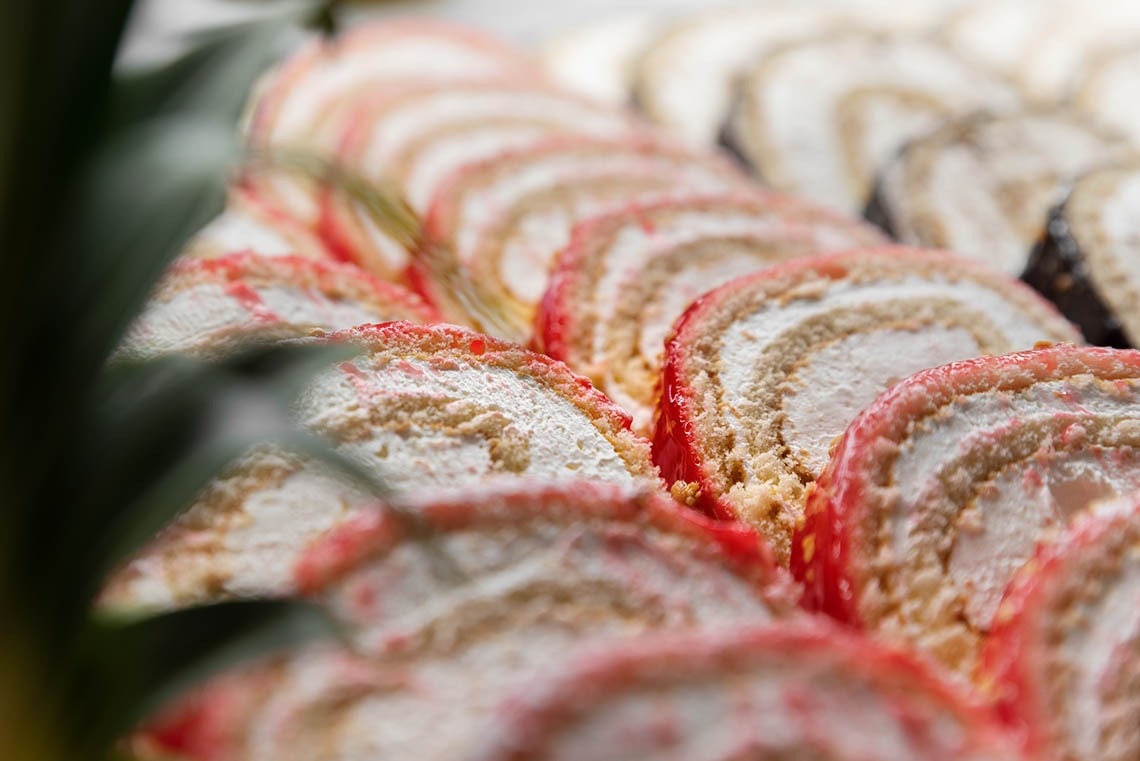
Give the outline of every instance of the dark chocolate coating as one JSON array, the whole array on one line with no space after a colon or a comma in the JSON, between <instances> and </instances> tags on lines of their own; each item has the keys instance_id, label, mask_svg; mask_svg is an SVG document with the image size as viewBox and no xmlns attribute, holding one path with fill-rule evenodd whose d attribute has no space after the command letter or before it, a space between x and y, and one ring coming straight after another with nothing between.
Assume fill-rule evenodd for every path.
<instances>
[{"instance_id":1,"label":"dark chocolate coating","mask_svg":"<svg viewBox=\"0 0 1140 761\"><path fill-rule=\"evenodd\" d=\"M1068 222L1065 203L1051 210L1045 236L1032 250L1022 279L1028 284L1054 303L1065 316L1079 327L1087 340L1092 344L1120 348L1131 347L1116 316L1100 295L1090 277L1088 264Z\"/></svg>"}]
</instances>

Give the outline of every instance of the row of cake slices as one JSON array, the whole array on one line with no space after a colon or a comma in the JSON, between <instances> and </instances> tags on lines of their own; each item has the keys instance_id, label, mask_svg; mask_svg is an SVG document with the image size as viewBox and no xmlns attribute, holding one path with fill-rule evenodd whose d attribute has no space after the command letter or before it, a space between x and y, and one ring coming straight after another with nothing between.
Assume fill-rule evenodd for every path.
<instances>
[{"instance_id":1,"label":"row of cake slices","mask_svg":"<svg viewBox=\"0 0 1140 761\"><path fill-rule=\"evenodd\" d=\"M695 525L764 578L783 617L798 595L769 553L770 541L806 588L803 604L884 641L922 651L1000 699L1003 690L1034 689L1034 701L1061 701L1069 683L1047 675L1029 687L1009 686L977 664L1014 618L1015 601L997 614L1001 593L1041 541L1048 541L1094 499L1140 488L1139 356L1134 352L1063 345L945 365L900 382L859 414L829 457L828 442L875 393L916 367L1075 333L1043 301L1008 277L937 252L880 249L807 257L736 279L695 303L681 321L668 351L665 400L657 428L656 457L678 498L760 527L767 541L735 522L711 523L674 505L675 519ZM459 487L474 502L480 485L495 483L575 520L554 488L534 495L535 483L584 478L616 484L614 495L661 490L646 443L627 430L629 418L558 361L462 328L397 322L349 329L330 339L359 346L361 354L322 373L303 395L297 411L303 422L388 483L395 499L419 516L426 511L406 497ZM349 567L368 558L377 498L290 452L254 451L206 491L192 508L111 581L102 604L119 607L183 605L224 597L292 593L321 586L328 565ZM230 316L204 319L206 340L184 345L201 354L231 350L243 330L262 340L387 308L428 316L414 299L385 304L396 288L366 289L367 277L344 281L351 269L300 259L266 259L247 254L181 263L131 335L129 357L174 349L161 335L186 335L199 315ZM1117 732L1110 716L1128 716L1128 684L1100 690L1112 671L1134 663L1135 620L1112 615L1094 630L1074 630L1070 641L1112 657L1088 661L1070 648L1055 657L1091 687L1075 694L1106 716L1104 733ZM1127 601L1135 595L1131 575L1085 588L1088 595L1052 623L1099 620L1097 594ZM481 549L439 547L439 524L422 548L440 585L461 584L471 573L448 566ZM695 586L669 581L690 602L719 589L663 549L658 558ZM503 618L527 597L514 586L489 585L499 603L473 605L474 614ZM410 698L397 690L395 714L369 698L360 720L386 731ZM393 594L363 590L359 597L386 622ZM326 678L330 662L297 655L305 680ZM455 684L482 685L488 663L472 654L475 664ZM563 582L594 600L592 587L569 572L578 564L567 559ZM244 743L267 730L253 717L232 735ZM638 565L638 582L653 589L661 571ZM544 530L541 542L558 546L574 532ZM586 486L567 486L588 508L598 500ZM464 650L435 654L431 674ZM678 613L683 627L702 627L690 614ZM355 679L362 662L349 662L344 679ZM350 732L348 742L384 743ZM595 552L615 543L583 540ZM1090 713L1085 703L1063 711ZM460 757L443 747L436 758ZM254 684L241 676L239 694Z\"/></svg>"},{"instance_id":2,"label":"row of cake slices","mask_svg":"<svg viewBox=\"0 0 1140 761\"><path fill-rule=\"evenodd\" d=\"M1006 82L1036 104L1070 106L1106 126L1140 138L1140 124L1133 97L1140 83L1134 66L1140 38L1140 11L1128 0L1106 0L1088 5L1077 0L922 0L904 5L877 0L827 1L762 0L745 6L729 4L686 14L660 12L614 15L560 35L544 44L543 62L552 77L570 88L614 104L632 103L693 145L713 145L721 139L738 97L756 98L753 87L765 88L795 73L787 68L799 57L799 66L814 65L820 77L841 72L857 58L824 59L822 53L841 54L844 48L840 38L854 30L903 41L916 47L878 50L883 62L898 55L912 65L892 74L881 68L878 82L863 82L889 97L891 85L901 97L911 88L951 86L955 77L972 68L975 81ZM828 37L836 37L835 48L817 48L805 58L795 48L825 45ZM804 97L835 97L830 94L804 93ZM925 105L932 110L939 105L935 99ZM947 65L946 54L958 60Z\"/></svg>"},{"instance_id":3,"label":"row of cake slices","mask_svg":"<svg viewBox=\"0 0 1140 761\"><path fill-rule=\"evenodd\" d=\"M749 188L726 167L666 145L661 164L647 143L554 139L504 161L502 182L490 161L459 168L461 192L436 217L463 221L438 226L439 251L474 251L520 195L542 211L539 238L563 236L572 241L542 305L540 343L631 408L639 431L652 432L655 381L665 362L665 409L658 419L656 457L679 498L761 527L778 553L809 583L808 603L885 638L928 650L946 665L970 673L988 629L993 597L1039 538L1094 496L1131 487L1133 355L1108 353L1123 371L1102 377L1094 359L1078 350L1064 362L1045 351L1029 362L1067 367L1076 387L1114 388L1122 402L1112 419L1069 387L1069 376L1054 378L1060 411L1032 397L1027 407L1069 422L1063 447L1025 433L1051 428L966 412L965 436L957 444L943 431L932 446L970 453L980 441L1001 449L1009 427L1034 462L1009 461L1044 485L1007 501L1035 518L1012 539L977 526L978 507L963 511L961 525L985 538L964 583L951 572L936 580L915 560L943 524L954 508L921 506L904 522L897 557L836 515L858 512L843 500L808 496L815 478L827 489L827 445L877 392L915 370L982 353L1002 353L1044 340L1076 340L1076 334L1048 306L1009 278L931 251L880 250L797 260L735 282L732 277L793 256L878 241L872 229L800 201ZM531 477L546 481L584 477L652 491L659 483L647 442L630 432L625 414L557 361L461 328L395 324L344 331L334 339L361 347L358 357L328 369L305 394L297 411L302 421L400 493ZM331 530L342 547L371 507L376 499L291 453L263 449L250 454L111 583L104 604L166 606L224 597L298 590L295 567L310 542ZM265 338L394 319L435 320L433 307L350 266L286 258L271 261L247 255L180 264L128 341L125 357L176 350L227 351L246 330ZM728 196L668 198L637 195L662 164L662 187L683 176L727 178ZM249 183L240 198L284 238L314 229L262 200L266 193ZM636 202L609 206L608 183L629 179ZM882 590L907 589L886 608L919 611L890 618L874 605ZM693 297L724 284L688 311L664 355L660 344ZM592 156L601 168L579 189L573 166ZM446 292L476 297L477 278L464 276ZM979 494L1006 494L1009 484L996 478L976 483ZM962 482L957 459L930 479ZM839 606L868 577L855 613ZM884 462L899 445L877 441L871 449ZM982 394L970 401L1004 409L1011 401ZM419 26L420 36L450 39L453 32ZM942 608L922 598L926 592L958 600ZM987 540L1021 553L986 554ZM955 420L960 411L947 404L933 418ZM529 197L531 177L539 177L539 199ZM994 500L998 525L1007 500ZM617 178L603 174L608 163L620 167ZM954 617L955 629L929 610ZM794 533L806 502L808 521Z\"/></svg>"},{"instance_id":4,"label":"row of cake slices","mask_svg":"<svg viewBox=\"0 0 1140 761\"><path fill-rule=\"evenodd\" d=\"M296 251L355 262L382 278L412 285L450 319L516 342L530 337L534 315L574 223L622 205L684 195L759 191L727 162L682 146L624 111L571 95L541 79L521 53L466 30L420 21L367 24L333 43L312 43L269 74L250 105L250 140L262 152L320 156L405 200L425 226L393 237L378 224L367 202L336 183L265 166L246 175L227 214L203 236L203 253L250 244L259 250ZM847 25L845 33L779 46L780 66L764 64L763 72L790 72L772 85L775 95L740 101L733 145L756 165L763 181L851 211L865 209L869 218L904 243L959 251L1023 276L1052 298L1097 342L1126 342L1116 311L1131 303L1132 284L1121 287L1113 265L1072 289L1073 267L1061 278L1036 244L1052 228L1048 216L1074 178L1114 169L1133 149L1110 131L1069 112L1032 106L1013 87L926 38L862 35ZM753 25L782 12L813 18L826 4L787 8L775 3L746 12ZM1124 261L1135 248L1131 226L1123 225L1113 244ZM735 14L720 13L693 24L721 30ZM707 30L692 41L696 58L718 35ZM843 78L816 71L815 59L842 69ZM768 112L782 123L762 126ZM869 243L862 233L851 244Z\"/></svg>"},{"instance_id":5,"label":"row of cake slices","mask_svg":"<svg viewBox=\"0 0 1140 761\"><path fill-rule=\"evenodd\" d=\"M651 118L694 145L726 144L767 183L854 214L864 210L903 242L950 249L996 262L1016 276L1026 270L1029 251L1043 232L1049 207L1059 201L1065 183L1084 170L1110 165L1125 153L1134 152L1140 138L1140 115L1130 94L1139 93L1140 10L1127 0L1091 4L986 0L955 10L919 5L918 13L881 14L876 4L763 2L748 7L707 11L652 33L625 18L615 28L629 30L624 66L638 72L627 96ZM564 39L551 47L552 73L576 68L578 56L593 56L597 45L613 36L602 33L599 41L581 33L581 48ZM1087 79L1082 87L1065 80L1076 71ZM620 82L620 69L601 75Z\"/></svg>"},{"instance_id":6,"label":"row of cake slices","mask_svg":"<svg viewBox=\"0 0 1140 761\"><path fill-rule=\"evenodd\" d=\"M166 707L138 731L129 743L136 757L213 761L415 757L433 759L686 759L793 758L891 761L907 759L1132 759L1140 747L1135 712L1140 609L1140 500L1096 504L1041 545L1010 586L979 665L980 680L997 711L944 677L926 660L796 610L790 588L753 534L705 520L664 498L582 483L562 488L530 487L434 496L413 504L432 540L426 543L382 511L366 513L311 547L297 566L297 586L330 611L345 630L341 642L317 642L222 675Z\"/></svg>"}]
</instances>

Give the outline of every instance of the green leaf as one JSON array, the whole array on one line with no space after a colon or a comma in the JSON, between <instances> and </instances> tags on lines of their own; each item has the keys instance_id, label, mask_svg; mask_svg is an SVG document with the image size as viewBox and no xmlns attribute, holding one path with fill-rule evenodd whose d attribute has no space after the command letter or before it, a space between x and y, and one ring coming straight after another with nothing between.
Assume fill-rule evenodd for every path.
<instances>
[{"instance_id":1,"label":"green leaf","mask_svg":"<svg viewBox=\"0 0 1140 761\"><path fill-rule=\"evenodd\" d=\"M320 638L340 635L337 626L321 608L296 600L230 602L175 611L152 617L132 619L101 614L93 616L84 637L84 650L91 668L74 685L72 700L81 709L73 715L84 719L75 723L91 733L82 745L106 745L132 728L175 696L199 682L232 666Z\"/></svg>"}]
</instances>

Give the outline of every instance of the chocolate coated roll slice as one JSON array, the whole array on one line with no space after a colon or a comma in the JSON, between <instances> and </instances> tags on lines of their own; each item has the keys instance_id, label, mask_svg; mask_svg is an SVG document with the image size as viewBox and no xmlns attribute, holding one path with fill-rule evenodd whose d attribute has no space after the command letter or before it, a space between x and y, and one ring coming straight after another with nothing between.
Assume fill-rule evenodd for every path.
<instances>
[{"instance_id":1,"label":"chocolate coated roll slice","mask_svg":"<svg viewBox=\"0 0 1140 761\"><path fill-rule=\"evenodd\" d=\"M584 379L549 358L455 326L393 322L347 330L329 339L359 346L361 354L317 376L303 395L296 411L301 424L327 438L333 447L375 475L393 495L422 494L526 478L544 481L594 480L630 489L661 488L647 442L629 431L629 418ZM367 506L369 497L303 458L274 450L251 453L205 490L194 505L112 583L106 602L121 606L183 604L213 597L280 592L300 552L313 539Z\"/></svg>"},{"instance_id":2,"label":"chocolate coated roll slice","mask_svg":"<svg viewBox=\"0 0 1140 761\"><path fill-rule=\"evenodd\" d=\"M858 212L866 205L877 170L907 141L937 127L946 119L982 108L1014 108L1020 99L1015 91L1000 79L972 66L930 41L845 33L788 46L764 58L743 76L729 131L730 141L767 183L850 212Z\"/></svg>"},{"instance_id":3,"label":"chocolate coated roll slice","mask_svg":"<svg viewBox=\"0 0 1140 761\"><path fill-rule=\"evenodd\" d=\"M678 495L719 515L738 518L760 528L786 562L793 530L801 516L806 489L826 466L831 443L876 395L915 371L962 358L1029 347L1042 340L1076 340L1078 334L1047 303L1019 282L962 258L922 249L889 248L841 253L789 262L732 282L700 299L684 314L667 346L653 455Z\"/></svg>"},{"instance_id":4,"label":"chocolate coated roll slice","mask_svg":"<svg viewBox=\"0 0 1140 761\"><path fill-rule=\"evenodd\" d=\"M808 500L805 523L793 543L792 570L805 582L807 603L881 637L919 647L962 674L972 674L1007 583L1032 554L1036 543L1094 500L1128 492L1140 486L1140 352L1060 345L1027 352L963 361L919 373L882 395L856 419L844 434Z\"/></svg>"},{"instance_id":5,"label":"chocolate coated roll slice","mask_svg":"<svg viewBox=\"0 0 1140 761\"><path fill-rule=\"evenodd\" d=\"M789 759L811 761L873 761L1021 759L1011 739L986 711L947 685L910 656L842 632L778 624L740 633L661 637L576 662L563 677L519 693L472 761L635 761L697 759L704 761Z\"/></svg>"},{"instance_id":6,"label":"chocolate coated roll slice","mask_svg":"<svg viewBox=\"0 0 1140 761\"><path fill-rule=\"evenodd\" d=\"M1059 200L1064 185L1083 170L1109 163L1127 147L1120 138L1076 116L1060 112L1033 111L1002 115L980 114L951 122L931 134L912 141L883 170L869 216L886 227L901 242L945 249L982 259L1014 276L1023 275L1033 245L1043 237L1050 208Z\"/></svg>"},{"instance_id":7,"label":"chocolate coated roll slice","mask_svg":"<svg viewBox=\"0 0 1140 761\"><path fill-rule=\"evenodd\" d=\"M556 254L568 243L571 229L577 221L635 202L747 188L751 184L732 164L655 140L600 141L568 137L464 167L448 180L434 199L425 225L427 238L421 262L426 273L424 291L449 317L472 320L476 325L510 340L524 340L531 335L536 309L546 289Z\"/></svg>"},{"instance_id":8,"label":"chocolate coated roll slice","mask_svg":"<svg viewBox=\"0 0 1140 761\"><path fill-rule=\"evenodd\" d=\"M119 351L119 358L148 358L176 352L207 356L220 356L253 340L296 337L316 330L330 332L360 325L398 320L434 322L439 316L416 295L393 284L378 281L353 266L317 261L294 256L265 257L250 253L237 253L210 259L184 259L173 265L128 333Z\"/></svg>"},{"instance_id":9,"label":"chocolate coated roll slice","mask_svg":"<svg viewBox=\"0 0 1140 761\"><path fill-rule=\"evenodd\" d=\"M1135 494L1116 501L1099 503L1076 518L1069 529L1043 543L1010 584L996 616L982 662L980 682L991 691L1003 715L1027 741L1030 751L1044 757L1125 761L1140 756L1140 505Z\"/></svg>"},{"instance_id":10,"label":"chocolate coated roll slice","mask_svg":"<svg viewBox=\"0 0 1140 761\"><path fill-rule=\"evenodd\" d=\"M424 760L461 759L484 735L507 695L559 671L580 649L605 649L658 632L735 630L798 614L785 576L776 570L756 535L739 527L718 526L660 496L627 496L611 488L582 483L559 488L534 484L510 490L477 490L409 505L423 520L423 537L409 537L382 513L372 513L313 547L298 568L299 585L325 606L344 627L348 643L305 648L221 679L160 717L137 744L155 756L176 752L201 761L419 758Z\"/></svg>"},{"instance_id":11,"label":"chocolate coated roll slice","mask_svg":"<svg viewBox=\"0 0 1140 761\"><path fill-rule=\"evenodd\" d=\"M1140 174L1140 162L1133 161L1087 173L1074 182L1066 199L1052 214L1045 240L1034 250L1025 280L1057 304L1069 318L1079 325L1090 342L1121 347L1140 343Z\"/></svg>"},{"instance_id":12,"label":"chocolate coated roll slice","mask_svg":"<svg viewBox=\"0 0 1140 761\"><path fill-rule=\"evenodd\" d=\"M732 279L789 258L886 242L872 227L787 196L758 192L633 206L577 225L566 250L560 255L537 320L536 338L545 351L590 378L611 398L633 414L635 430L651 432L665 339L676 320L697 297Z\"/></svg>"}]
</instances>

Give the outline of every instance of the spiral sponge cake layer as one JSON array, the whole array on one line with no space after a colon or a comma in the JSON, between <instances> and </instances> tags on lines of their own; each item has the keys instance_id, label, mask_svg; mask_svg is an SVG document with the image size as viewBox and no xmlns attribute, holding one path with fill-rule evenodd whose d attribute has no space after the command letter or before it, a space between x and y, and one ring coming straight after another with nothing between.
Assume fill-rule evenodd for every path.
<instances>
[{"instance_id":1,"label":"spiral sponge cake layer","mask_svg":"<svg viewBox=\"0 0 1140 761\"><path fill-rule=\"evenodd\" d=\"M1034 546L1094 500L1140 488L1140 352L1060 345L1021 353L962 361L919 373L894 387L869 406L846 431L808 500L805 522L793 545L792 568L805 582L807 603L884 637L922 649L965 676L972 672L1007 583L1033 553Z\"/></svg>"},{"instance_id":2,"label":"spiral sponge cake layer","mask_svg":"<svg viewBox=\"0 0 1140 761\"><path fill-rule=\"evenodd\" d=\"M527 479L550 483L584 480L606 482L627 489L659 489L661 484L646 441L631 432L627 415L563 365L544 356L453 326L394 322L345 330L329 340L361 348L361 353L318 376L303 394L296 411L301 423L327 438L333 447L386 485L392 495L422 493ZM249 455L208 488L186 514L112 580L104 599L108 605L162 607L216 598L287 591L289 570L308 543L373 503L359 488L293 454L260 450Z\"/></svg>"},{"instance_id":3,"label":"spiral sponge cake layer","mask_svg":"<svg viewBox=\"0 0 1140 761\"><path fill-rule=\"evenodd\" d=\"M433 537L431 544L407 535L384 512L372 513L314 546L299 567L299 583L344 626L347 644L304 648L206 688L202 695L182 702L150 728L148 742L157 751L180 749L190 758L217 761L269 758L284 761L330 757L460 759L480 739L510 693L556 673L575 652L636 639L653 632L732 630L796 615L791 589L754 534L738 528L714 526L659 496L632 496L598 484L577 483L560 488L539 485L473 490L409 504ZM440 557L450 558L454 568L440 568ZM211 711L220 704L236 708L225 712Z\"/></svg>"},{"instance_id":4,"label":"spiral sponge cake layer","mask_svg":"<svg viewBox=\"0 0 1140 761\"><path fill-rule=\"evenodd\" d=\"M793 257L884 242L872 227L789 197L758 191L632 206L588 221L575 228L569 246L560 256L538 316L536 337L545 351L588 377L633 415L635 431L651 432L665 339L676 320L696 298L731 279Z\"/></svg>"},{"instance_id":5,"label":"spiral sponge cake layer","mask_svg":"<svg viewBox=\"0 0 1140 761\"><path fill-rule=\"evenodd\" d=\"M759 527L786 561L792 532L801 515L805 491L827 463L830 444L862 408L893 383L918 370L983 353L1003 353L1045 341L1077 340L1076 331L1032 291L1007 277L949 254L919 249L889 248L839 253L789 262L735 281L703 297L684 315L666 349L661 408L655 436L655 458L679 495L716 514L738 518Z\"/></svg>"},{"instance_id":6,"label":"spiral sponge cake layer","mask_svg":"<svg viewBox=\"0 0 1140 761\"><path fill-rule=\"evenodd\" d=\"M291 256L264 257L250 253L238 253L210 259L189 259L175 263L124 340L119 356L138 359L178 352L212 356L224 354L245 342L303 335L315 330L331 332L363 324L402 320L429 322L437 319L437 313L412 293L396 285L379 281L352 267Z\"/></svg>"}]
</instances>

